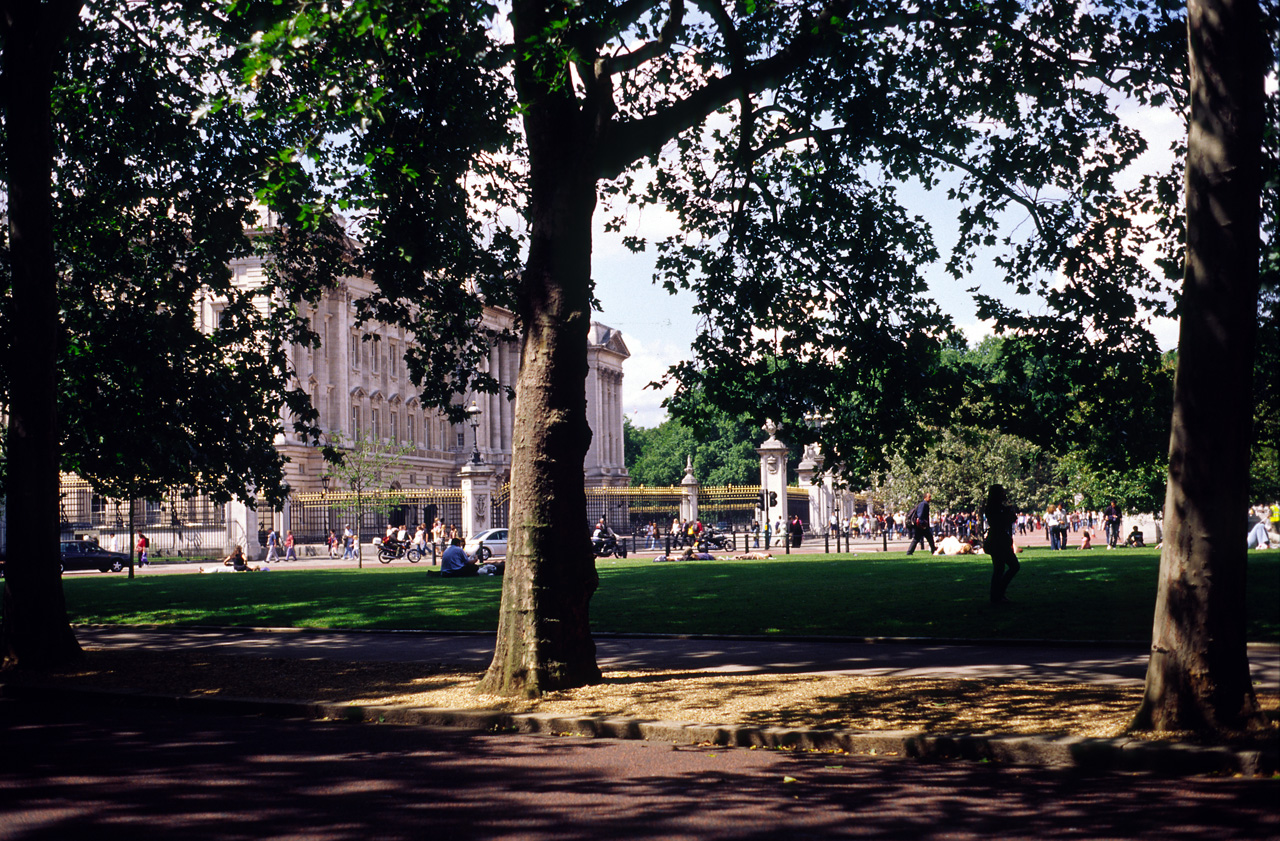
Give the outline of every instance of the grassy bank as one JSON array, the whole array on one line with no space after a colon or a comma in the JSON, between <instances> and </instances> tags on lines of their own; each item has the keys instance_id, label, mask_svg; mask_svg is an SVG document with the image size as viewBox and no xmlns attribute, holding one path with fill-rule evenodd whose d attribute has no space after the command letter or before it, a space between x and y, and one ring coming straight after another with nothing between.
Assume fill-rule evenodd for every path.
<instances>
[{"instance_id":1,"label":"grassy bank","mask_svg":"<svg viewBox=\"0 0 1280 841\"><path fill-rule=\"evenodd\" d=\"M970 638L1146 641L1150 638L1158 559L1155 550L1064 552L1033 550L1022 555L1023 568L1008 592L1014 603L992 608L986 598L990 566L985 557L940 558L896 553L849 556L798 556L762 562L723 561L659 564L639 559L600 561L600 587L592 603L593 627L601 632L928 636ZM274 571L264 574L143 576L132 581L119 576L71 576L63 580L71 619L77 623L244 625L374 629L492 630L495 626L502 581L492 578L445 581L421 568L385 567L376 569L328 571ZM1249 639L1280 641L1280 553L1250 553L1248 605Z\"/></svg>"}]
</instances>

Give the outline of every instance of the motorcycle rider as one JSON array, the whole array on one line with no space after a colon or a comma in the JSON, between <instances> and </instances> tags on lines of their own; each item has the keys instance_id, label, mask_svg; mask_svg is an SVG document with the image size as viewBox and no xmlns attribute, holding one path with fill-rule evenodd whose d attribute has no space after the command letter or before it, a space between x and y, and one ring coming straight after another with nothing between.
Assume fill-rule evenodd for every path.
<instances>
[{"instance_id":1,"label":"motorcycle rider","mask_svg":"<svg viewBox=\"0 0 1280 841\"><path fill-rule=\"evenodd\" d=\"M625 551L620 551L616 533L610 528L602 517L598 522L592 534L592 541L594 553L598 558L610 555L619 555L625 558Z\"/></svg>"}]
</instances>

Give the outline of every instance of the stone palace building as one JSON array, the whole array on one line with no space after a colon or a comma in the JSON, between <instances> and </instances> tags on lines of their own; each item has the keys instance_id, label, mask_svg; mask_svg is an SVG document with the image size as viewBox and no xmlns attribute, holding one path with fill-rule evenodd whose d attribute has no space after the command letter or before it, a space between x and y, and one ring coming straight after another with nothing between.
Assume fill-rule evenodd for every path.
<instances>
[{"instance_id":1,"label":"stone palace building","mask_svg":"<svg viewBox=\"0 0 1280 841\"><path fill-rule=\"evenodd\" d=\"M411 448L399 466L401 487L460 487L460 470L472 456L473 434L469 424L451 424L439 412L421 405L404 364L405 350L413 340L402 328L368 323L357 329L355 301L372 292L372 280L347 276L313 307L302 305L301 314L310 318L321 345L317 348L294 346L291 351L293 371L319 414L318 426L328 435L347 442L364 434ZM619 331L593 321L588 337L587 417L594 436L584 464L587 487L624 487L628 482L623 450L622 364L630 355ZM475 393L459 399L467 407L474 399L480 411L475 443L499 485L509 478L512 450L514 403L504 395ZM277 445L287 458L287 482L296 492L320 492L324 464L319 450L294 434L288 423L284 434L277 438ZM506 387L517 382L520 349L516 341L499 341L492 347L484 370ZM251 257L232 264L237 285L248 286L263 283L263 259ZM497 331L508 330L514 325L511 311L486 305L481 326ZM203 327L211 330L221 314L218 300L203 302L198 315Z\"/></svg>"}]
</instances>

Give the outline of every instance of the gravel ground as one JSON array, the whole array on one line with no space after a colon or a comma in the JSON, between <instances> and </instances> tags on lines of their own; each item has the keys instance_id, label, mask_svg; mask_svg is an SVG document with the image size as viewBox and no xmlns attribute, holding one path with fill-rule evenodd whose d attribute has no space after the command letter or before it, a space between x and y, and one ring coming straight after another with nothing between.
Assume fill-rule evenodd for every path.
<instances>
[{"instance_id":1,"label":"gravel ground","mask_svg":"<svg viewBox=\"0 0 1280 841\"><path fill-rule=\"evenodd\" d=\"M419 664L356 662L211 654L201 652L88 649L84 664L55 673L4 672L0 677L5 682L137 690L168 694L323 701L359 704L611 716L700 723L838 727L859 730L910 730L931 733L985 732L1113 737L1121 734L1139 703L1141 687L1046 683L1004 680L908 679L802 675L732 675L676 670L608 671L602 684L552 694L538 700L508 699L474 692L481 673ZM1280 692L1258 695L1272 722L1270 740L1280 735ZM1150 734L1160 738L1178 738L1180 734Z\"/></svg>"}]
</instances>

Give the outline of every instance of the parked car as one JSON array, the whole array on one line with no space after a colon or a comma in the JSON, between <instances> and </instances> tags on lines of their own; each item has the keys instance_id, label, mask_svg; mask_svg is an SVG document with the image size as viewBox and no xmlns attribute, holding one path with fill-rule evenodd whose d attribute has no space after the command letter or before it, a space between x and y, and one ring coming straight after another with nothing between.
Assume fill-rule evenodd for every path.
<instances>
[{"instance_id":1,"label":"parked car","mask_svg":"<svg viewBox=\"0 0 1280 841\"><path fill-rule=\"evenodd\" d=\"M504 528L487 529L475 535L466 541L463 548L468 556L483 562L495 555L505 556L507 549L508 529Z\"/></svg>"},{"instance_id":2,"label":"parked car","mask_svg":"<svg viewBox=\"0 0 1280 841\"><path fill-rule=\"evenodd\" d=\"M129 558L126 554L104 550L93 540L61 541L61 571L88 570L94 569L104 572L120 572L128 566Z\"/></svg>"}]
</instances>

